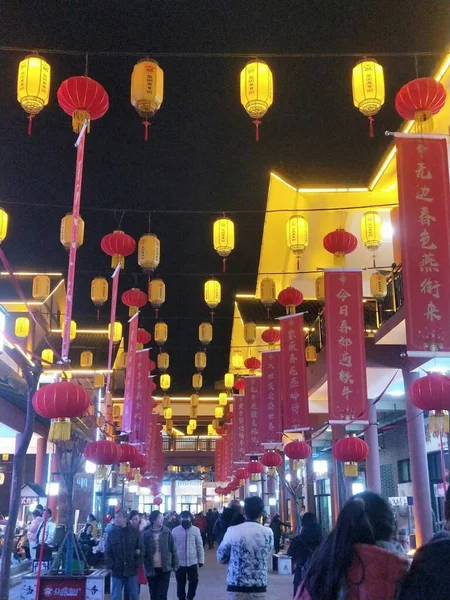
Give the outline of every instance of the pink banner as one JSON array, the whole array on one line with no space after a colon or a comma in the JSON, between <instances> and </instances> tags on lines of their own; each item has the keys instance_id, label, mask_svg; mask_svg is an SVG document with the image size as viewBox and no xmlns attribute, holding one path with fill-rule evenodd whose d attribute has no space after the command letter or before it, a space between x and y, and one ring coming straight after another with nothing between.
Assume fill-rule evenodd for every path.
<instances>
[{"instance_id":1,"label":"pink banner","mask_svg":"<svg viewBox=\"0 0 450 600\"><path fill-rule=\"evenodd\" d=\"M343 423L353 420L360 422L367 422L367 391L365 339L362 294L362 271L340 270L325 271L325 300L326 352L328 395L329 419L331 423Z\"/></svg>"},{"instance_id":2,"label":"pink banner","mask_svg":"<svg viewBox=\"0 0 450 600\"><path fill-rule=\"evenodd\" d=\"M260 435L259 424L261 409L261 389L262 377L252 377L245 378L246 384L245 419L245 453L247 456L254 455L259 455L263 454Z\"/></svg>"},{"instance_id":3,"label":"pink banner","mask_svg":"<svg viewBox=\"0 0 450 600\"><path fill-rule=\"evenodd\" d=\"M118 265L113 274L112 277L113 282L112 287L110 321L110 334L108 342L108 358L107 365L106 388L106 393L105 395L108 402L108 393L110 389L113 350L114 340L113 332L116 315L118 292L118 287L120 271L120 265Z\"/></svg>"},{"instance_id":4,"label":"pink banner","mask_svg":"<svg viewBox=\"0 0 450 600\"><path fill-rule=\"evenodd\" d=\"M72 318L74 287L77 247L81 193L83 170L86 128L84 128L79 137L77 151L75 179L73 200L72 217L71 243L69 251L69 259L66 292L65 314L64 317L62 346L61 355L64 362L68 361L70 345L70 325Z\"/></svg>"},{"instance_id":5,"label":"pink banner","mask_svg":"<svg viewBox=\"0 0 450 600\"><path fill-rule=\"evenodd\" d=\"M308 400L308 390L306 372L304 321L302 313L280 318L281 336L281 362L282 384L282 419L283 431L290 432L305 430L310 428Z\"/></svg>"},{"instance_id":6,"label":"pink banner","mask_svg":"<svg viewBox=\"0 0 450 600\"><path fill-rule=\"evenodd\" d=\"M215 482L221 482L225 480L224 473L224 469L223 465L224 463L223 459L224 451L224 438L217 438L215 444Z\"/></svg>"},{"instance_id":7,"label":"pink banner","mask_svg":"<svg viewBox=\"0 0 450 600\"><path fill-rule=\"evenodd\" d=\"M282 425L281 410L282 406L281 387L281 352L278 350L262 352L262 389L261 393L263 410L259 413L259 433L262 444L274 444L281 442L282 432Z\"/></svg>"},{"instance_id":8,"label":"pink banner","mask_svg":"<svg viewBox=\"0 0 450 600\"><path fill-rule=\"evenodd\" d=\"M406 336L408 355L413 356L425 356L439 352L450 353L450 193L448 155L446 139L427 138L426 134L420 137L396 138L397 152L397 168L399 199L400 237L402 256L402 267L406 316Z\"/></svg>"},{"instance_id":9,"label":"pink banner","mask_svg":"<svg viewBox=\"0 0 450 600\"><path fill-rule=\"evenodd\" d=\"M228 448L227 457L227 462L225 466L227 477L231 477L233 470L234 455L233 440L233 424L228 422L227 427L227 432L225 438L226 444Z\"/></svg>"},{"instance_id":10,"label":"pink banner","mask_svg":"<svg viewBox=\"0 0 450 600\"><path fill-rule=\"evenodd\" d=\"M233 441L234 455L233 459L234 465L245 464L248 462L245 453L246 426L245 419L245 408L244 404L246 399L244 395L234 395L233 418Z\"/></svg>"},{"instance_id":11,"label":"pink banner","mask_svg":"<svg viewBox=\"0 0 450 600\"><path fill-rule=\"evenodd\" d=\"M133 430L133 407L136 385L136 350L137 340L138 318L139 313L136 313L129 321L128 346L126 367L126 371L122 425L122 431L129 433Z\"/></svg>"},{"instance_id":12,"label":"pink banner","mask_svg":"<svg viewBox=\"0 0 450 600\"><path fill-rule=\"evenodd\" d=\"M149 394L149 382L148 371L149 349L136 351L136 359L135 378L136 376L135 391L132 409L132 428L129 439L130 443L145 443L150 425L150 416L152 412L151 398Z\"/></svg>"},{"instance_id":13,"label":"pink banner","mask_svg":"<svg viewBox=\"0 0 450 600\"><path fill-rule=\"evenodd\" d=\"M144 449L144 453L147 457L148 462L147 465L147 470L150 475L156 478L159 477L160 469L159 464L162 451L162 446L161 429L158 420L159 417L157 413L152 413L150 419L150 426L148 430L146 442Z\"/></svg>"}]
</instances>

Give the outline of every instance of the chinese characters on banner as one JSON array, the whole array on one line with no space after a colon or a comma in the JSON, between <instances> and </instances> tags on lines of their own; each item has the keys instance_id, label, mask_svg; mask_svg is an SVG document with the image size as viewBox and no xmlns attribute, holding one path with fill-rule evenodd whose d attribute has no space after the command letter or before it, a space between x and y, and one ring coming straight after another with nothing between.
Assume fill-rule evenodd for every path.
<instances>
[{"instance_id":1,"label":"chinese characters on banner","mask_svg":"<svg viewBox=\"0 0 450 600\"><path fill-rule=\"evenodd\" d=\"M291 432L304 430L310 428L308 400L308 391L306 375L305 340L303 329L304 321L302 313L280 318L281 334L281 361L282 383L282 421L283 431Z\"/></svg>"},{"instance_id":2,"label":"chinese characters on banner","mask_svg":"<svg viewBox=\"0 0 450 600\"><path fill-rule=\"evenodd\" d=\"M225 438L225 442L228 448L227 457L227 462L225 466L227 476L231 476L233 469L234 454L233 441L233 431L234 425L231 423L227 423L227 432Z\"/></svg>"},{"instance_id":3,"label":"chinese characters on banner","mask_svg":"<svg viewBox=\"0 0 450 600\"><path fill-rule=\"evenodd\" d=\"M148 463L147 464L147 468L151 476L155 478L162 477L161 466L161 460L162 462L162 471L164 467L162 451L162 446L161 427L158 423L158 413L152 413L150 419L150 425L147 436L146 442L143 453L147 456Z\"/></svg>"},{"instance_id":4,"label":"chinese characters on banner","mask_svg":"<svg viewBox=\"0 0 450 600\"><path fill-rule=\"evenodd\" d=\"M259 413L259 423L260 439L263 444L276 444L280 442L282 434L281 413L281 352L278 350L262 352L262 390L261 394L262 400L262 409Z\"/></svg>"},{"instance_id":5,"label":"chinese characters on banner","mask_svg":"<svg viewBox=\"0 0 450 600\"><path fill-rule=\"evenodd\" d=\"M132 427L129 439L130 443L144 443L147 435L150 424L150 416L152 411L151 398L149 392L149 378L148 374L149 354L149 349L136 351L135 374L136 379L135 388L135 393L132 408Z\"/></svg>"},{"instance_id":6,"label":"chinese characters on banner","mask_svg":"<svg viewBox=\"0 0 450 600\"><path fill-rule=\"evenodd\" d=\"M224 470L223 466L224 462L223 457L224 451L224 442L225 442L224 438L217 438L215 448L215 481L224 481Z\"/></svg>"},{"instance_id":7,"label":"chinese characters on banner","mask_svg":"<svg viewBox=\"0 0 450 600\"><path fill-rule=\"evenodd\" d=\"M399 195L400 237L402 252L402 264L406 320L407 349L409 354L415 356L438 352L450 352L450 206L448 153L445 139L431 139L426 136L396 139L397 153L397 170Z\"/></svg>"},{"instance_id":8,"label":"chinese characters on banner","mask_svg":"<svg viewBox=\"0 0 450 600\"><path fill-rule=\"evenodd\" d=\"M246 377L246 389L245 412L245 455L254 455L263 454L259 432L259 417L261 410L261 385L262 381L261 377L255 377Z\"/></svg>"},{"instance_id":9,"label":"chinese characters on banner","mask_svg":"<svg viewBox=\"0 0 450 600\"><path fill-rule=\"evenodd\" d=\"M228 468L230 456L231 448L228 442L229 438L229 434L227 432L222 438L222 464L223 480L225 480L230 473Z\"/></svg>"},{"instance_id":10,"label":"chinese characters on banner","mask_svg":"<svg viewBox=\"0 0 450 600\"><path fill-rule=\"evenodd\" d=\"M133 428L133 417L132 410L134 399L136 383L136 347L137 343L138 313L136 313L129 321L129 329L128 348L126 366L126 372L124 396L123 414L122 421L122 431L129 433Z\"/></svg>"},{"instance_id":11,"label":"chinese characters on banner","mask_svg":"<svg viewBox=\"0 0 450 600\"><path fill-rule=\"evenodd\" d=\"M233 442L234 454L233 459L234 465L248 462L245 451L246 428L245 417L245 406L244 404L246 399L245 395L234 395L233 418Z\"/></svg>"},{"instance_id":12,"label":"chinese characters on banner","mask_svg":"<svg viewBox=\"0 0 450 600\"><path fill-rule=\"evenodd\" d=\"M367 420L367 392L365 343L362 294L362 271L340 270L325 271L325 300L326 354L328 389L329 419L331 423L340 423L355 419L359 422Z\"/></svg>"}]
</instances>

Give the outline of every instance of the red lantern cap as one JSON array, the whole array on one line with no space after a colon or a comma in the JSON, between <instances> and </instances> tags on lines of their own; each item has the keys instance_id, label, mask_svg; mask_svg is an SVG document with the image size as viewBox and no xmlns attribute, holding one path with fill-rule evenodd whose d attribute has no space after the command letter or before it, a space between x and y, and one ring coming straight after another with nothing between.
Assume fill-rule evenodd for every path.
<instances>
[{"instance_id":1,"label":"red lantern cap","mask_svg":"<svg viewBox=\"0 0 450 600\"><path fill-rule=\"evenodd\" d=\"M46 385L37 390L32 399L33 406L37 414L48 419L67 418L73 418L82 416L86 411L90 404L90 397L86 389L77 383L66 381L62 381Z\"/></svg>"},{"instance_id":2,"label":"red lantern cap","mask_svg":"<svg viewBox=\"0 0 450 600\"><path fill-rule=\"evenodd\" d=\"M119 445L111 441L105 440L99 440L88 444L85 449L84 454L85 458L91 462L98 465L112 465L118 463L121 457L121 450Z\"/></svg>"},{"instance_id":3,"label":"red lantern cap","mask_svg":"<svg viewBox=\"0 0 450 600\"><path fill-rule=\"evenodd\" d=\"M410 393L411 402L420 410L431 411L450 411L450 377L440 373L432 372L428 372L425 376L415 380L411 388Z\"/></svg>"},{"instance_id":4,"label":"red lantern cap","mask_svg":"<svg viewBox=\"0 0 450 600\"><path fill-rule=\"evenodd\" d=\"M261 361L255 357L248 357L244 362L245 367L251 371L253 371L258 370L261 366Z\"/></svg>"},{"instance_id":5,"label":"red lantern cap","mask_svg":"<svg viewBox=\"0 0 450 600\"><path fill-rule=\"evenodd\" d=\"M122 295L121 299L124 304L129 307L138 308L142 308L147 302L147 296L144 292L137 288L132 288L129 290L125 291ZM140 330L143 331L147 333L145 330ZM145 342L139 342L142 343L147 343Z\"/></svg>"},{"instance_id":6,"label":"red lantern cap","mask_svg":"<svg viewBox=\"0 0 450 600\"><path fill-rule=\"evenodd\" d=\"M283 460L280 454L274 451L269 451L265 452L261 459L261 463L265 466L270 468L274 468L279 466L282 465Z\"/></svg>"},{"instance_id":7,"label":"red lantern cap","mask_svg":"<svg viewBox=\"0 0 450 600\"><path fill-rule=\"evenodd\" d=\"M292 460L304 460L310 457L312 452L311 446L307 442L300 440L297 440L290 442L284 446L284 451L287 457Z\"/></svg>"},{"instance_id":8,"label":"red lantern cap","mask_svg":"<svg viewBox=\"0 0 450 600\"><path fill-rule=\"evenodd\" d=\"M152 337L150 333L146 330L142 328L138 328L137 333L137 343L142 344L144 345L149 343L151 341ZM154 369L149 369L152 370Z\"/></svg>"},{"instance_id":9,"label":"red lantern cap","mask_svg":"<svg viewBox=\"0 0 450 600\"><path fill-rule=\"evenodd\" d=\"M101 248L103 252L109 256L129 256L135 251L136 243L132 237L120 230L116 230L113 232L103 237L101 241Z\"/></svg>"},{"instance_id":10,"label":"red lantern cap","mask_svg":"<svg viewBox=\"0 0 450 600\"><path fill-rule=\"evenodd\" d=\"M287 314L294 314L296 307L302 303L303 299L303 294L297 289L293 287L288 287L281 291L278 295L278 302L287 309Z\"/></svg>"},{"instance_id":11,"label":"red lantern cap","mask_svg":"<svg viewBox=\"0 0 450 600\"><path fill-rule=\"evenodd\" d=\"M431 115L437 114L441 110L445 103L446 97L446 92L442 83L432 78L418 78L409 82L402 87L397 94L395 100L395 107L399 115L403 118L409 120L417 120L417 113L431 113Z\"/></svg>"},{"instance_id":12,"label":"red lantern cap","mask_svg":"<svg viewBox=\"0 0 450 600\"><path fill-rule=\"evenodd\" d=\"M369 448L365 441L355 436L351 436L346 438L338 440L333 444L332 453L335 459L344 462L351 462L356 463L365 460L369 454Z\"/></svg>"},{"instance_id":13,"label":"red lantern cap","mask_svg":"<svg viewBox=\"0 0 450 600\"><path fill-rule=\"evenodd\" d=\"M97 81L85 76L75 76L63 81L57 92L58 103L63 110L73 118L74 131L79 132L86 117L91 121L101 118L109 108L109 98L107 93L103 87Z\"/></svg>"},{"instance_id":14,"label":"red lantern cap","mask_svg":"<svg viewBox=\"0 0 450 600\"><path fill-rule=\"evenodd\" d=\"M272 346L279 342L280 340L280 331L271 327L262 332L261 337L262 340L271 346Z\"/></svg>"}]
</instances>

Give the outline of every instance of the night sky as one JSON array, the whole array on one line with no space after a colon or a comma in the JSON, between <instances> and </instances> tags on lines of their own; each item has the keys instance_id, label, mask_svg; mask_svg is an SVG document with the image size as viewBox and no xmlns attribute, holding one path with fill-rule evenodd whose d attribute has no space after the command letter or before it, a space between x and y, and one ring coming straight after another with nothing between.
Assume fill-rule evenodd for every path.
<instances>
[{"instance_id":1,"label":"night sky","mask_svg":"<svg viewBox=\"0 0 450 600\"><path fill-rule=\"evenodd\" d=\"M74 319L85 324L93 321L95 312L90 301L90 280L97 274L110 275L109 260L100 250L100 238L120 226L137 240L148 228L148 212L163 210L197 210L200 215L151 214L151 229L161 239L162 259L158 273L167 284L167 300L160 314L169 324L168 350L171 356L172 394L189 393L195 351L199 350L198 324L210 316L203 300L203 284L208 275L217 273L222 284L222 303L218 308L208 367L204 374L205 390L210 389L226 370L235 292L254 292L270 168L276 169L298 185L333 184L365 185L388 144L382 132L401 124L393 108L395 92L417 74L413 58L379 58L385 69L387 102L376 120L376 140L367 138L368 123L352 105L350 76L356 58L267 58L274 77L275 100L263 122L260 143L255 143L252 122L239 103L238 77L246 58L157 58L165 74L164 104L151 127L148 143L144 143L141 121L128 100L132 65L140 58L166 52L232 52L241 54L311 52L365 53L426 51L442 53L450 39L447 2L321 0L317 1L132 1L21 2L3 1L0 9L1 45L27 48L57 48L66 50L143 52L141 57L89 57L87 74L102 84L110 95L110 111L93 124L87 141L81 211L86 224L85 242L79 253ZM10 231L3 248L15 268L66 269L68 258L59 242L59 222L72 205L75 150L70 118L57 106L56 91L63 79L84 73L85 57L42 53L52 66L52 92L49 106L34 120L33 136L27 137L27 119L16 100L17 67L24 53L0 52L0 202L10 213ZM245 209L257 210L261 213L235 215L237 242L225 276L220 275L220 260L212 248L211 232L216 213ZM136 284L145 290L146 282L134 257L128 260L121 281L122 291ZM440 58L436 56L418 59L418 75L427 77ZM141 325L153 330L152 310L149 304L143 311ZM103 322L108 321L109 305L102 310ZM91 209L118 209L102 212Z\"/></svg>"}]
</instances>

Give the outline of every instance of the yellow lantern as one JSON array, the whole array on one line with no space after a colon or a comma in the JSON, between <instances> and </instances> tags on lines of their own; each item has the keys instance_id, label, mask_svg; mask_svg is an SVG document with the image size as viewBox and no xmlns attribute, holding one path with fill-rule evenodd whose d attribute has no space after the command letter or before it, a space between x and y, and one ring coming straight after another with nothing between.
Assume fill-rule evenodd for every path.
<instances>
[{"instance_id":1,"label":"yellow lantern","mask_svg":"<svg viewBox=\"0 0 450 600\"><path fill-rule=\"evenodd\" d=\"M227 406L228 400L228 396L226 392L223 392L219 393L219 405L223 407Z\"/></svg>"},{"instance_id":2,"label":"yellow lantern","mask_svg":"<svg viewBox=\"0 0 450 600\"><path fill-rule=\"evenodd\" d=\"M28 317L20 317L16 319L15 324L15 336L20 338L24 338L28 337L30 330L30 321Z\"/></svg>"},{"instance_id":3,"label":"yellow lantern","mask_svg":"<svg viewBox=\"0 0 450 600\"><path fill-rule=\"evenodd\" d=\"M149 119L153 117L160 108L163 101L164 87L164 72L156 61L147 58L141 60L134 66L131 78L131 88L130 101L132 105L136 110L140 117L144 119L143 124L145 128L144 139L147 140L148 136Z\"/></svg>"},{"instance_id":4,"label":"yellow lantern","mask_svg":"<svg viewBox=\"0 0 450 600\"><path fill-rule=\"evenodd\" d=\"M383 67L375 60L365 58L358 63L353 69L352 74L352 90L354 106L365 116L369 118L370 125L369 132L370 137L374 137L373 130L373 116L378 113L385 101L385 91Z\"/></svg>"},{"instance_id":5,"label":"yellow lantern","mask_svg":"<svg viewBox=\"0 0 450 600\"><path fill-rule=\"evenodd\" d=\"M379 213L375 211L368 211L362 216L361 223L361 237L364 244L367 249L374 252L378 250L382 241L382 236L381 232L382 222Z\"/></svg>"},{"instance_id":6,"label":"yellow lantern","mask_svg":"<svg viewBox=\"0 0 450 600\"><path fill-rule=\"evenodd\" d=\"M248 323L244 323L244 338L247 344L251 345L255 342L257 337L257 333L256 324L252 322Z\"/></svg>"},{"instance_id":7,"label":"yellow lantern","mask_svg":"<svg viewBox=\"0 0 450 600\"><path fill-rule=\"evenodd\" d=\"M43 301L49 296L50 292L50 278L46 275L37 275L33 278L32 289L32 295L34 299L39 301Z\"/></svg>"},{"instance_id":8,"label":"yellow lantern","mask_svg":"<svg viewBox=\"0 0 450 600\"><path fill-rule=\"evenodd\" d=\"M68 213L61 219L60 236L60 241L66 250L70 249L71 242L72 228L72 213ZM77 239L77 249L83 244L84 240L84 231L85 225L84 221L80 215L79 220Z\"/></svg>"},{"instance_id":9,"label":"yellow lantern","mask_svg":"<svg viewBox=\"0 0 450 600\"><path fill-rule=\"evenodd\" d=\"M72 341L76 338L77 329L77 325L75 321L71 320L70 323L69 339Z\"/></svg>"},{"instance_id":10,"label":"yellow lantern","mask_svg":"<svg viewBox=\"0 0 450 600\"><path fill-rule=\"evenodd\" d=\"M188 425L186 429L186 435L191 436L193 435L194 431L189 425Z\"/></svg>"},{"instance_id":11,"label":"yellow lantern","mask_svg":"<svg viewBox=\"0 0 450 600\"><path fill-rule=\"evenodd\" d=\"M371 294L375 299L380 300L384 299L387 294L387 279L382 273L376 272L371 275L370 280L370 288Z\"/></svg>"},{"instance_id":12,"label":"yellow lantern","mask_svg":"<svg viewBox=\"0 0 450 600\"><path fill-rule=\"evenodd\" d=\"M93 353L90 351L83 351L80 356L80 367L83 368L87 368L92 367L93 363Z\"/></svg>"},{"instance_id":13,"label":"yellow lantern","mask_svg":"<svg viewBox=\"0 0 450 600\"><path fill-rule=\"evenodd\" d=\"M94 388L99 389L103 388L105 385L105 375L102 373L95 373L94 378Z\"/></svg>"},{"instance_id":14,"label":"yellow lantern","mask_svg":"<svg viewBox=\"0 0 450 600\"><path fill-rule=\"evenodd\" d=\"M194 407L198 407L199 403L199 395L197 394L192 394L190 398L191 406Z\"/></svg>"},{"instance_id":15,"label":"yellow lantern","mask_svg":"<svg viewBox=\"0 0 450 600\"><path fill-rule=\"evenodd\" d=\"M320 302L324 302L325 300L325 282L324 275L321 275L315 279L315 291L316 299Z\"/></svg>"},{"instance_id":16,"label":"yellow lantern","mask_svg":"<svg viewBox=\"0 0 450 600\"><path fill-rule=\"evenodd\" d=\"M189 417L192 419L196 419L198 414L198 407L191 406L190 408Z\"/></svg>"},{"instance_id":17,"label":"yellow lantern","mask_svg":"<svg viewBox=\"0 0 450 600\"><path fill-rule=\"evenodd\" d=\"M164 409L163 415L166 420L168 419L168 420L172 419L173 412L171 407Z\"/></svg>"},{"instance_id":18,"label":"yellow lantern","mask_svg":"<svg viewBox=\"0 0 450 600\"><path fill-rule=\"evenodd\" d=\"M54 354L52 349L46 348L41 353L41 358L44 364L43 365L44 369L49 367L53 364L54 358Z\"/></svg>"},{"instance_id":19,"label":"yellow lantern","mask_svg":"<svg viewBox=\"0 0 450 600\"><path fill-rule=\"evenodd\" d=\"M199 329L199 341L204 345L202 346L206 346L210 344L213 338L213 328L211 323L207 322L204 322L200 324Z\"/></svg>"},{"instance_id":20,"label":"yellow lantern","mask_svg":"<svg viewBox=\"0 0 450 600\"><path fill-rule=\"evenodd\" d=\"M213 424L208 424L207 435L210 436L215 436L216 434L215 428L214 428Z\"/></svg>"},{"instance_id":21,"label":"yellow lantern","mask_svg":"<svg viewBox=\"0 0 450 600\"><path fill-rule=\"evenodd\" d=\"M286 227L286 238L288 247L293 253L297 261L297 271L300 267L300 259L304 251L307 247L309 243L309 232L308 223L303 216L295 215L288 220Z\"/></svg>"},{"instance_id":22,"label":"yellow lantern","mask_svg":"<svg viewBox=\"0 0 450 600\"><path fill-rule=\"evenodd\" d=\"M204 289L204 299L207 305L211 310L211 314L213 317L213 311L219 304L221 300L221 284L216 280L212 279L205 282Z\"/></svg>"},{"instance_id":23,"label":"yellow lantern","mask_svg":"<svg viewBox=\"0 0 450 600\"><path fill-rule=\"evenodd\" d=\"M157 357L157 366L160 371L165 371L169 369L170 359L169 354L166 352L160 352Z\"/></svg>"},{"instance_id":24,"label":"yellow lantern","mask_svg":"<svg viewBox=\"0 0 450 600\"><path fill-rule=\"evenodd\" d=\"M196 419L190 419L188 424L192 431L195 431L197 427L197 423Z\"/></svg>"},{"instance_id":25,"label":"yellow lantern","mask_svg":"<svg viewBox=\"0 0 450 600\"><path fill-rule=\"evenodd\" d=\"M166 395L164 395L162 399L162 408L165 409L169 408L171 404L171 400L170 396Z\"/></svg>"},{"instance_id":26,"label":"yellow lantern","mask_svg":"<svg viewBox=\"0 0 450 600\"><path fill-rule=\"evenodd\" d=\"M150 303L155 310L156 316L157 318L159 309L165 301L165 283L160 279L154 279L149 281L148 290L148 298Z\"/></svg>"},{"instance_id":27,"label":"yellow lantern","mask_svg":"<svg viewBox=\"0 0 450 600\"><path fill-rule=\"evenodd\" d=\"M165 373L160 376L160 386L163 391L165 391L169 390L171 383L171 378L169 374Z\"/></svg>"},{"instance_id":28,"label":"yellow lantern","mask_svg":"<svg viewBox=\"0 0 450 600\"><path fill-rule=\"evenodd\" d=\"M309 345L305 347L305 351L306 361L312 363L317 361L317 351L315 346Z\"/></svg>"},{"instance_id":29,"label":"yellow lantern","mask_svg":"<svg viewBox=\"0 0 450 600\"><path fill-rule=\"evenodd\" d=\"M161 346L167 341L168 337L168 327L166 323L164 322L158 322L155 324L154 333L154 339L157 345Z\"/></svg>"},{"instance_id":30,"label":"yellow lantern","mask_svg":"<svg viewBox=\"0 0 450 600\"><path fill-rule=\"evenodd\" d=\"M197 391L201 389L203 384L203 381L201 373L195 373L192 377L192 385L193 389L197 390Z\"/></svg>"},{"instance_id":31,"label":"yellow lantern","mask_svg":"<svg viewBox=\"0 0 450 600\"><path fill-rule=\"evenodd\" d=\"M5 210L0 207L0 245L6 238L8 230L8 214Z\"/></svg>"},{"instance_id":32,"label":"yellow lantern","mask_svg":"<svg viewBox=\"0 0 450 600\"><path fill-rule=\"evenodd\" d=\"M216 251L223 260L223 272L226 272L226 259L234 248L235 244L235 237L234 224L232 220L225 217L223 217L216 220L213 227L213 244Z\"/></svg>"},{"instance_id":33,"label":"yellow lantern","mask_svg":"<svg viewBox=\"0 0 450 600\"><path fill-rule=\"evenodd\" d=\"M29 122L28 133L30 136L32 125L32 120L49 102L51 78L51 66L40 56L36 54L28 56L23 60L19 64L17 84L17 99L21 106L28 115Z\"/></svg>"},{"instance_id":34,"label":"yellow lantern","mask_svg":"<svg viewBox=\"0 0 450 600\"><path fill-rule=\"evenodd\" d=\"M217 407L215 407L214 412L215 418L218 419L222 419L223 417L223 413L224 413L222 405Z\"/></svg>"},{"instance_id":35,"label":"yellow lantern","mask_svg":"<svg viewBox=\"0 0 450 600\"><path fill-rule=\"evenodd\" d=\"M231 373L226 373L224 377L224 384L226 389L232 389L234 384L234 375Z\"/></svg>"},{"instance_id":36,"label":"yellow lantern","mask_svg":"<svg viewBox=\"0 0 450 600\"><path fill-rule=\"evenodd\" d=\"M233 351L231 363L232 361L232 367L235 369L239 369L243 368L244 362L244 358L242 352L239 350Z\"/></svg>"},{"instance_id":37,"label":"yellow lantern","mask_svg":"<svg viewBox=\"0 0 450 600\"><path fill-rule=\"evenodd\" d=\"M67 370L62 372L62 379L66 381L68 381L72 380L73 376L72 372L69 370Z\"/></svg>"},{"instance_id":38,"label":"yellow lantern","mask_svg":"<svg viewBox=\"0 0 450 600\"><path fill-rule=\"evenodd\" d=\"M201 351L202 352L197 352L195 355L194 364L195 362L195 368L199 371L203 371L206 367L207 362L207 358L206 353Z\"/></svg>"},{"instance_id":39,"label":"yellow lantern","mask_svg":"<svg viewBox=\"0 0 450 600\"><path fill-rule=\"evenodd\" d=\"M265 278L261 280L260 289L260 298L261 302L268 312L271 307L276 300L276 288L274 280L270 278Z\"/></svg>"},{"instance_id":40,"label":"yellow lantern","mask_svg":"<svg viewBox=\"0 0 450 600\"><path fill-rule=\"evenodd\" d=\"M99 308L108 300L108 283L106 279L102 277L95 277L91 283L91 300L96 307Z\"/></svg>"},{"instance_id":41,"label":"yellow lantern","mask_svg":"<svg viewBox=\"0 0 450 600\"><path fill-rule=\"evenodd\" d=\"M147 233L140 237L138 244L138 263L145 273L149 273L154 271L159 266L160 260L160 241L157 236L151 233Z\"/></svg>"},{"instance_id":42,"label":"yellow lantern","mask_svg":"<svg viewBox=\"0 0 450 600\"><path fill-rule=\"evenodd\" d=\"M166 433L168 434L172 434L173 430L173 421L171 420L167 420L166 423Z\"/></svg>"},{"instance_id":43,"label":"yellow lantern","mask_svg":"<svg viewBox=\"0 0 450 600\"><path fill-rule=\"evenodd\" d=\"M256 128L256 141L259 141L259 126L262 118L273 103L273 78L271 70L265 62L257 59L247 63L240 75L240 97L242 105L250 117L252 118Z\"/></svg>"},{"instance_id":44,"label":"yellow lantern","mask_svg":"<svg viewBox=\"0 0 450 600\"><path fill-rule=\"evenodd\" d=\"M113 325L113 342L116 343L120 342L122 338L122 325L120 322L116 321ZM108 340L112 339L111 338L111 324L108 324Z\"/></svg>"}]
</instances>

